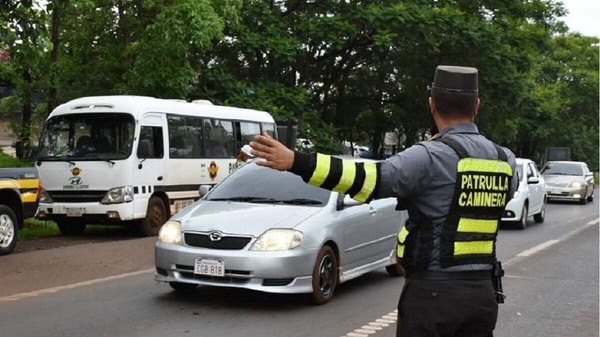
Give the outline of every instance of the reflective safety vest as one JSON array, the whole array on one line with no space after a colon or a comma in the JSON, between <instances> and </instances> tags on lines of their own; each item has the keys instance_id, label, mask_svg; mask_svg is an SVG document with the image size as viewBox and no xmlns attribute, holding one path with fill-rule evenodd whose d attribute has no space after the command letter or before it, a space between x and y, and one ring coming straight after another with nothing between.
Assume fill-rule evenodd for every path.
<instances>
[{"instance_id":1,"label":"reflective safety vest","mask_svg":"<svg viewBox=\"0 0 600 337\"><path fill-rule=\"evenodd\" d=\"M435 257L443 268L454 266L472 264L493 264L495 260L495 245L499 223L508 200L513 172L507 161L507 156L502 148L495 144L499 159L482 159L470 157L462 145L452 138L439 138L435 141L441 141L453 149L459 157L455 190L448 216L442 224L436 225L425 214L417 214L417 219L408 219L398 235L397 254L406 270L426 270L432 261L432 254L435 249L440 255Z\"/></svg>"}]
</instances>

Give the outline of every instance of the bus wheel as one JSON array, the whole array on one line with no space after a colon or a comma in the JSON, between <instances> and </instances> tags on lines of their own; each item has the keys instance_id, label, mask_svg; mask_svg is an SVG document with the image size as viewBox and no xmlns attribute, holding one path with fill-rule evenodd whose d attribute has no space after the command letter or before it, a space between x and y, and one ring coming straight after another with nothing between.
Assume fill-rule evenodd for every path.
<instances>
[{"instance_id":1,"label":"bus wheel","mask_svg":"<svg viewBox=\"0 0 600 337\"><path fill-rule=\"evenodd\" d=\"M151 236L157 236L160 228L167 220L167 216L166 207L163 202L161 198L154 196L149 199L146 215L142 222L142 230L144 235Z\"/></svg>"},{"instance_id":2,"label":"bus wheel","mask_svg":"<svg viewBox=\"0 0 600 337\"><path fill-rule=\"evenodd\" d=\"M63 235L70 236L81 235L85 229L86 228L86 224L81 222L73 221L67 221L63 220L61 221L56 221L58 227L60 231Z\"/></svg>"}]
</instances>

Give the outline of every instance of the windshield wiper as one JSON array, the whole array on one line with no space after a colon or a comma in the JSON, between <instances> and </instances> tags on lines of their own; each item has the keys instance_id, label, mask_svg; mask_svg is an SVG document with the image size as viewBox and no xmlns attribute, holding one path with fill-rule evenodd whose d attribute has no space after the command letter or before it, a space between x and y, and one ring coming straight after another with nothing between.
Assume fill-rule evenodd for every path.
<instances>
[{"instance_id":1,"label":"windshield wiper","mask_svg":"<svg viewBox=\"0 0 600 337\"><path fill-rule=\"evenodd\" d=\"M238 197L222 198L206 199L209 201L228 201L247 202L264 202L268 203L275 202L275 199L262 197L242 196L243 197Z\"/></svg>"},{"instance_id":2,"label":"windshield wiper","mask_svg":"<svg viewBox=\"0 0 600 337\"><path fill-rule=\"evenodd\" d=\"M317 200L302 198L295 198L297 199L281 200L277 202L279 202L287 204L298 205L314 205L321 204L323 203Z\"/></svg>"}]
</instances>

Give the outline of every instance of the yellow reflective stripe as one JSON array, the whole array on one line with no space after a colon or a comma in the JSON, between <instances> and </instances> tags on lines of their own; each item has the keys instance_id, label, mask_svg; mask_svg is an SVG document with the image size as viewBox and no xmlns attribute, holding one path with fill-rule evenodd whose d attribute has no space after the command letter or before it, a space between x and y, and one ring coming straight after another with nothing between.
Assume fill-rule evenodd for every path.
<instances>
[{"instance_id":1,"label":"yellow reflective stripe","mask_svg":"<svg viewBox=\"0 0 600 337\"><path fill-rule=\"evenodd\" d=\"M460 218L457 230L459 232L489 233L495 233L497 229L498 221L496 220L484 220L480 219Z\"/></svg>"},{"instance_id":2,"label":"yellow reflective stripe","mask_svg":"<svg viewBox=\"0 0 600 337\"><path fill-rule=\"evenodd\" d=\"M318 153L317 152L317 157L316 166L315 170L308 183L312 185L321 186L327 177L329 173L330 169L331 160L330 156Z\"/></svg>"},{"instance_id":3,"label":"yellow reflective stripe","mask_svg":"<svg viewBox=\"0 0 600 337\"><path fill-rule=\"evenodd\" d=\"M340 180L337 185L332 189L341 193L345 193L352 185L356 176L356 164L352 161L346 160L342 160L342 174Z\"/></svg>"},{"instance_id":4,"label":"yellow reflective stripe","mask_svg":"<svg viewBox=\"0 0 600 337\"><path fill-rule=\"evenodd\" d=\"M401 258L405 257L404 256L404 250L405 246L403 245L398 245L397 248L397 256Z\"/></svg>"},{"instance_id":5,"label":"yellow reflective stripe","mask_svg":"<svg viewBox=\"0 0 600 337\"><path fill-rule=\"evenodd\" d=\"M459 161L458 166L458 172L473 171L481 172L498 173L502 173L507 174L512 176L512 170L510 166L507 162L496 160L486 159L468 158L464 158Z\"/></svg>"},{"instance_id":6,"label":"yellow reflective stripe","mask_svg":"<svg viewBox=\"0 0 600 337\"><path fill-rule=\"evenodd\" d=\"M493 250L493 241L471 241L467 242L454 242L454 255L461 255L482 254L492 254Z\"/></svg>"},{"instance_id":7,"label":"yellow reflective stripe","mask_svg":"<svg viewBox=\"0 0 600 337\"><path fill-rule=\"evenodd\" d=\"M409 231L403 226L398 234L398 240L400 243L404 243L408 234L409 234Z\"/></svg>"},{"instance_id":8,"label":"yellow reflective stripe","mask_svg":"<svg viewBox=\"0 0 600 337\"><path fill-rule=\"evenodd\" d=\"M372 162L365 162L364 165L365 174L365 178L364 183L361 189L352 199L356 200L360 202L365 202L373 192L375 188L377 181L377 177L376 164Z\"/></svg>"},{"instance_id":9,"label":"yellow reflective stripe","mask_svg":"<svg viewBox=\"0 0 600 337\"><path fill-rule=\"evenodd\" d=\"M37 192L31 192L29 193L24 193L20 196L22 197L22 202L27 203L33 203L37 201Z\"/></svg>"}]
</instances>

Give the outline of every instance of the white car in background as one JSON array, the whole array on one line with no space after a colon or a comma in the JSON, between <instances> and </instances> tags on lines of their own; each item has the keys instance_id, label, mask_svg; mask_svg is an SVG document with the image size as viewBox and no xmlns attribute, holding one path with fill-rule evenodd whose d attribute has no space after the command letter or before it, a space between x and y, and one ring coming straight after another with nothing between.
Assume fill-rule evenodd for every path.
<instances>
[{"instance_id":1,"label":"white car in background","mask_svg":"<svg viewBox=\"0 0 600 337\"><path fill-rule=\"evenodd\" d=\"M545 213L547 201L545 180L538 170L535 164L532 160L523 158L516 158L516 162L517 166L515 174L515 178L519 180L519 186L513 197L509 202L506 207L503 215L501 221L505 223L512 223L516 224L518 228L523 229L527 228L529 216L533 215L535 223L542 223L545 218Z\"/></svg>"}]
</instances>

